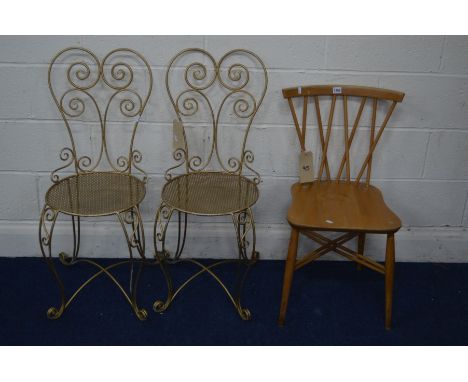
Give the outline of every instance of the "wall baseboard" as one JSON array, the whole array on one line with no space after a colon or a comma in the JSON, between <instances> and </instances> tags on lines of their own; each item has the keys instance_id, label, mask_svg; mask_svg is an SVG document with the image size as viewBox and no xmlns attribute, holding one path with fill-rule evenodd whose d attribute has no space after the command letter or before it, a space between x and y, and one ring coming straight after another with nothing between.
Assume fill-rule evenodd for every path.
<instances>
[{"instance_id":1,"label":"wall baseboard","mask_svg":"<svg viewBox=\"0 0 468 382\"><path fill-rule=\"evenodd\" d=\"M442 227L420 227L416 228L402 228L396 235L396 251L397 261L408 262L468 262L468 231L464 228ZM189 224L188 235L184 255L201 258L230 258L236 256L236 244L233 226L229 223L205 223L198 222ZM82 235L80 255L84 257L109 258L129 256L120 225L116 222L105 221L98 223L94 221L82 222ZM41 256L38 241L38 223L33 221L18 222L0 221L0 257L32 257ZM288 224L257 224L257 246L261 259L285 259L290 230ZM63 250L67 253L71 248L71 225L67 222L58 222L54 232L53 249L54 255ZM369 235L366 244L366 254L379 261L383 260L385 251L385 235ZM153 222L146 222L146 252L148 257L153 253L152 234ZM312 241L301 238L299 252L305 253L313 248ZM175 228L168 231L169 249L171 249L170 240L175 238ZM331 253L323 258L337 260L342 258Z\"/></svg>"}]
</instances>

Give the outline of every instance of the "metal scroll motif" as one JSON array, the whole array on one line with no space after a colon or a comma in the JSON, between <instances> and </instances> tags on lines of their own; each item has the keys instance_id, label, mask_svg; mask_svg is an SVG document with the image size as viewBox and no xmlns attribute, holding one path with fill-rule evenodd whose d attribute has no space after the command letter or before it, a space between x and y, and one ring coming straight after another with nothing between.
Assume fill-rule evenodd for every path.
<instances>
[{"instance_id":1,"label":"metal scroll motif","mask_svg":"<svg viewBox=\"0 0 468 382\"><path fill-rule=\"evenodd\" d=\"M153 237L154 243L154 247L156 251L156 254L165 257L167 256L167 252L165 246L166 232L174 210L163 202L162 202L156 214Z\"/></svg>"},{"instance_id":2,"label":"metal scroll motif","mask_svg":"<svg viewBox=\"0 0 468 382\"><path fill-rule=\"evenodd\" d=\"M255 258L258 254L256 250L256 243L255 224L252 212L250 208L245 210L238 213L232 215L232 218L236 233L237 240L239 251L239 260L249 260L249 256L248 252L251 251L251 259Z\"/></svg>"},{"instance_id":3,"label":"metal scroll motif","mask_svg":"<svg viewBox=\"0 0 468 382\"><path fill-rule=\"evenodd\" d=\"M219 284L243 320L251 320L250 310L242 306L241 299L243 287L250 268L255 264L258 259L259 255L255 248L256 237L255 230L255 224L252 212L250 208L240 212L231 214L235 229L239 253L237 259L222 259L208 265L193 258L182 258L181 255L185 245L187 229L187 214L173 209L163 202L157 211L154 228L154 244L156 261L160 264L167 287L167 295L165 299L159 299L154 302L153 309L159 313L166 311L180 292L194 280L203 274L207 273ZM176 288L174 287L168 266L180 262L190 262L200 269ZM225 264L237 262L238 268L234 287L231 291L215 272L215 269ZM176 246L171 254L167 247L167 230L175 211L178 215L178 221L173 223L178 225Z\"/></svg>"},{"instance_id":4,"label":"metal scroll motif","mask_svg":"<svg viewBox=\"0 0 468 382\"><path fill-rule=\"evenodd\" d=\"M203 171L215 160L223 172L241 175L246 168L256 184L260 182L260 176L252 167L254 153L246 148L247 138L254 118L264 98L267 89L268 79L266 68L261 59L253 52L242 49L236 49L227 53L217 62L209 52L197 48L184 50L176 55L170 63L166 75L166 86L169 97L180 122L193 122L195 116L201 113L202 108L207 112L212 135L212 139L206 161L200 156L191 153L186 137L185 127L183 128L184 144L173 152L173 156L177 164L167 170L165 176L167 181L171 179L175 170L184 169L187 173ZM222 160L220 150L221 142L218 134L222 116L227 114L235 120L237 125L242 121L245 127L239 155ZM261 68L254 73L261 73L261 84L255 93L250 89L257 87L252 82L252 76L247 65L238 62L230 63L234 58L238 60L242 57L251 60ZM216 91L215 83L219 84L219 88L224 91L220 104L215 108L210 99L210 93ZM182 71L178 66L179 61L196 55L203 58L186 65ZM176 91L170 81L178 75L178 82L183 82L183 89Z\"/></svg>"},{"instance_id":5,"label":"metal scroll motif","mask_svg":"<svg viewBox=\"0 0 468 382\"><path fill-rule=\"evenodd\" d=\"M44 258L58 285L60 293L60 307L58 308L54 306L48 309L47 316L51 319L56 319L61 316L65 308L64 286L55 268L52 258L52 240L55 224L59 213L48 206L44 206L43 211L42 209L39 225L39 242L41 251Z\"/></svg>"},{"instance_id":6,"label":"metal scroll motif","mask_svg":"<svg viewBox=\"0 0 468 382\"><path fill-rule=\"evenodd\" d=\"M52 256L52 239L55 225L59 212L46 205L43 209L41 214L39 226L39 241L42 254L58 285L60 294L60 307L53 306L47 310L47 315L49 319L58 319L84 288L101 275L105 275L116 285L132 308L136 315L141 320L147 319L147 311L139 307L137 303L137 288L144 260L144 234L140 211L138 207L134 207L130 210L117 214L117 216L123 228L130 255L130 259L117 262L105 267L90 259L78 257L80 242L80 222L79 217L72 216L73 238L73 252L71 256L63 252L58 255L61 263L66 266L70 266L80 263L85 263L96 268L98 270L93 274L84 282L66 299L64 285L55 266ZM130 274L129 291L127 292L122 285L115 277L111 271L116 268L126 264L130 264L131 270ZM132 248L136 248L142 258L139 260L135 259L132 253ZM134 276L134 267L138 262L138 268Z\"/></svg>"},{"instance_id":7,"label":"metal scroll motif","mask_svg":"<svg viewBox=\"0 0 468 382\"><path fill-rule=\"evenodd\" d=\"M151 94L153 81L151 69L144 57L134 50L123 48L112 50L100 61L94 53L85 48L71 47L61 51L53 58L48 70L48 84L54 101L65 123L70 141L70 146L62 149L59 156L64 165L51 172L51 180L55 183L60 180L59 172L73 166L75 173L82 173L91 172L106 162L110 167L111 171L122 173L131 173L133 169L140 174L146 182L147 174L138 166L142 159L142 153L134 148L134 141L139 122ZM99 122L101 140L97 157L94 161L90 156L79 156L71 126L74 121L83 121L94 115L93 122ZM107 132L111 114L133 125L128 153L112 160L108 149ZM137 89L135 78L135 70L137 66L142 68L145 73L145 91Z\"/></svg>"},{"instance_id":8,"label":"metal scroll motif","mask_svg":"<svg viewBox=\"0 0 468 382\"><path fill-rule=\"evenodd\" d=\"M139 207L133 207L132 209L118 214L116 214L123 229L124 233L129 249L131 256L133 255L131 249L135 247L143 260L145 257L145 241L142 218Z\"/></svg>"}]
</instances>

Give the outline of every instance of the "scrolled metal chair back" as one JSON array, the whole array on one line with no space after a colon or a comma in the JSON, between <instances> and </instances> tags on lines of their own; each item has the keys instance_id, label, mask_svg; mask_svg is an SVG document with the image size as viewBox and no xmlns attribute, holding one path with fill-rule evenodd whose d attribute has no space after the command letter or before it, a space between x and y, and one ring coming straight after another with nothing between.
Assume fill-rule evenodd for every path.
<instances>
[{"instance_id":1,"label":"scrolled metal chair back","mask_svg":"<svg viewBox=\"0 0 468 382\"><path fill-rule=\"evenodd\" d=\"M152 92L153 79L151 69L145 58L139 53L131 49L121 48L112 50L100 61L96 55L88 49L77 47L71 47L62 50L53 58L49 66L48 75L48 85L54 101L61 115L66 126L70 141L70 146L62 149L60 153L60 159L66 163L51 173L51 180L57 183L60 179L58 172L73 167L76 174L87 173L99 170L103 166L107 166L106 170L121 173L132 173L135 169L146 181L147 175L138 165L142 159L142 153L134 148L135 135L142 115ZM79 155L72 125L76 123L98 123L100 140L97 157L93 160L89 155ZM131 125L131 135L128 152L112 161L108 143L108 129L111 122L127 124ZM137 86L135 80L136 70L144 72L144 86Z\"/></svg>"},{"instance_id":2,"label":"scrolled metal chair back","mask_svg":"<svg viewBox=\"0 0 468 382\"><path fill-rule=\"evenodd\" d=\"M247 167L256 183L260 182L260 176L252 167L254 156L253 152L247 148L247 140L253 120L265 96L268 83L267 69L261 59L253 52L242 49L230 50L217 61L212 55L203 49L194 48L181 51L171 60L166 73L166 88L182 132L183 142L173 151L173 157L179 163L166 171L166 180L172 179L174 169L184 168L186 173L190 173L216 169L223 172L241 175ZM236 151L238 155L223 158L220 126L232 130L242 127L240 146ZM187 129L202 128L204 123L211 135L204 138L203 142L211 141L205 159L195 153L189 142ZM252 82L253 74L257 74L258 84ZM202 117L202 109L206 110L206 118ZM180 64L184 60L189 62Z\"/></svg>"}]
</instances>

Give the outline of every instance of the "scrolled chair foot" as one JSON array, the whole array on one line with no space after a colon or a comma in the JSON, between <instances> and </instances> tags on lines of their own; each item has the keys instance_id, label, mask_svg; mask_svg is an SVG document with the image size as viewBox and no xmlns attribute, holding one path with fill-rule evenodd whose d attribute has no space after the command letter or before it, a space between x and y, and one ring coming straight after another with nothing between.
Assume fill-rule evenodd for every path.
<instances>
[{"instance_id":1,"label":"scrolled chair foot","mask_svg":"<svg viewBox=\"0 0 468 382\"><path fill-rule=\"evenodd\" d=\"M47 310L47 315L48 319L54 320L60 318L64 310L63 306L59 309L55 308L57 307L52 307Z\"/></svg>"},{"instance_id":2,"label":"scrolled chair foot","mask_svg":"<svg viewBox=\"0 0 468 382\"><path fill-rule=\"evenodd\" d=\"M137 317L140 321L145 321L148 317L148 313L146 309L139 309L137 308L134 310Z\"/></svg>"},{"instance_id":3,"label":"scrolled chair foot","mask_svg":"<svg viewBox=\"0 0 468 382\"><path fill-rule=\"evenodd\" d=\"M248 321L252 319L252 316L250 310L246 308L238 308L238 311L240 316L244 321Z\"/></svg>"},{"instance_id":4,"label":"scrolled chair foot","mask_svg":"<svg viewBox=\"0 0 468 382\"><path fill-rule=\"evenodd\" d=\"M62 253L59 253L59 258L60 262L64 265L72 265L74 262L72 256L71 256L64 252L60 252Z\"/></svg>"},{"instance_id":5,"label":"scrolled chair foot","mask_svg":"<svg viewBox=\"0 0 468 382\"><path fill-rule=\"evenodd\" d=\"M153 306L153 310L158 313L162 313L167 310L168 306L169 308L170 301L162 302L164 301L158 300L154 302Z\"/></svg>"}]
</instances>

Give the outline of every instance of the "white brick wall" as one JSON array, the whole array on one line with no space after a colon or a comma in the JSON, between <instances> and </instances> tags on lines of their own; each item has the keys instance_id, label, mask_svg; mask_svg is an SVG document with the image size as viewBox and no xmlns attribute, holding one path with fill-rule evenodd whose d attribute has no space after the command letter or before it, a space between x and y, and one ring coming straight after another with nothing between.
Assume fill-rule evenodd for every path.
<instances>
[{"instance_id":1,"label":"white brick wall","mask_svg":"<svg viewBox=\"0 0 468 382\"><path fill-rule=\"evenodd\" d=\"M0 224L1 256L38 256L36 225L45 192L50 185L49 172L59 165L58 150L67 144L67 135L50 96L47 84L47 64L58 50L71 45L87 47L101 57L111 49L124 46L136 49L146 57L152 66L155 81L153 93L138 132L137 144L144 156L143 166L151 175L147 197L143 205L149 249L151 241L152 222L163 180L162 174L171 164L171 122L174 115L164 88L165 65L176 52L187 47L207 48L217 59L230 48L243 47L255 51L264 61L269 70L269 89L261 110L257 116L250 138L250 146L255 148L256 166L263 178L260 201L254 210L259 234L258 246L264 258L283 258L287 247L288 231L285 216L289 200L289 187L297 179L297 158L298 146L288 107L281 95L281 88L295 85L337 83L386 87L405 92L406 97L395 113L383 137L373 163L374 184L381 188L388 203L400 216L405 227L397 236L397 256L400 261L468 261L468 203L468 37L417 36L379 37L301 36L235 37L199 36L105 37L99 36L35 37L1 36L0 43ZM227 219L219 219L215 229L210 220L196 219L203 223L194 228L205 240L192 243L192 255L211 256L230 253L230 247L222 244L234 239ZM114 241L119 242L118 231L109 218L102 229L89 230L89 243L82 247L95 256L115 255ZM379 238L371 239L368 248L377 259L381 257L382 244ZM85 143L94 133L86 123L80 133ZM125 256L125 247L121 246L121 254Z\"/></svg>"}]
</instances>

